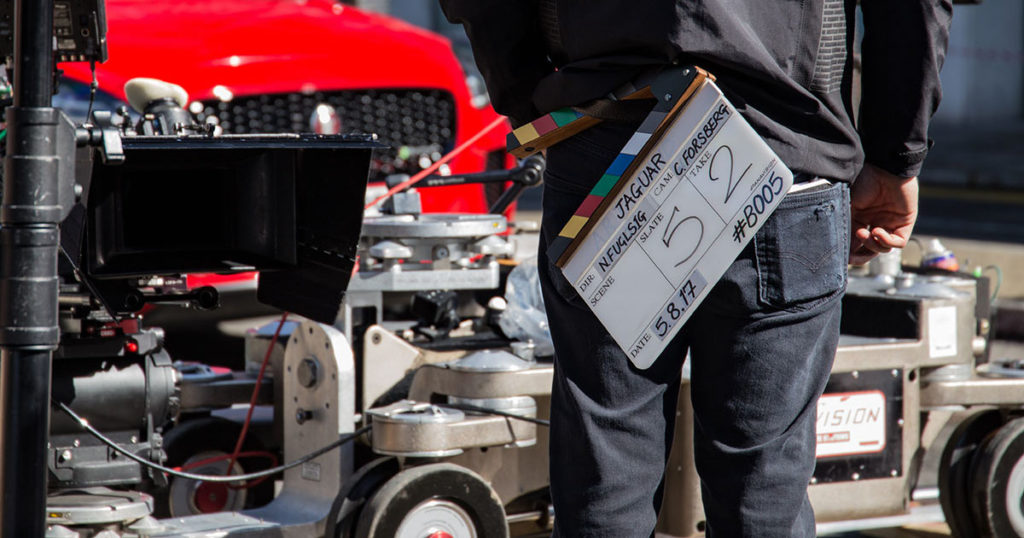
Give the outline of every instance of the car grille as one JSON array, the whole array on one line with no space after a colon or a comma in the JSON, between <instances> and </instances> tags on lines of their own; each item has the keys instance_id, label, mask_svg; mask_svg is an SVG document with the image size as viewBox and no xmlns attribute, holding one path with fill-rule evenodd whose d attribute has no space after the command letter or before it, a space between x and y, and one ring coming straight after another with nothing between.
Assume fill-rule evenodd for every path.
<instances>
[{"instance_id":1,"label":"car grille","mask_svg":"<svg viewBox=\"0 0 1024 538\"><path fill-rule=\"evenodd\" d=\"M388 174L401 173L414 174L454 147L455 131L455 105L453 96L448 91L423 89L377 90L371 89L327 92L266 94L236 97L229 101L210 100L202 102L204 110L197 115L200 122L212 122L221 126L224 132L238 134L311 131L311 117L318 105L327 104L334 108L341 123L341 133L376 133L380 141L389 144L391 148L375 152L370 179L381 179Z\"/></svg>"}]
</instances>

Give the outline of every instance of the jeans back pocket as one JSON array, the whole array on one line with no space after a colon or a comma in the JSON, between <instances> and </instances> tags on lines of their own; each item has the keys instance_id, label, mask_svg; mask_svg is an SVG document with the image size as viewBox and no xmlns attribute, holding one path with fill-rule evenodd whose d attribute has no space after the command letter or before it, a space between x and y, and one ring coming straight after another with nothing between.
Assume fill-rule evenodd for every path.
<instances>
[{"instance_id":1,"label":"jeans back pocket","mask_svg":"<svg viewBox=\"0 0 1024 538\"><path fill-rule=\"evenodd\" d=\"M828 188L788 195L754 238L760 300L769 306L789 310L803 310L811 308L829 299L845 288L849 242L849 189L846 183L837 183Z\"/></svg>"}]
</instances>

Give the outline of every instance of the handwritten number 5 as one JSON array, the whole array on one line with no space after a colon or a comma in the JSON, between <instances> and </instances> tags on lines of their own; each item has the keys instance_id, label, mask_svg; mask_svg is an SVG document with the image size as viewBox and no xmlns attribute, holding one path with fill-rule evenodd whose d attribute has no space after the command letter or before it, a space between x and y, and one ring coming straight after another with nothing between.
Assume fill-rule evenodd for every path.
<instances>
[{"instance_id":1,"label":"handwritten number 5","mask_svg":"<svg viewBox=\"0 0 1024 538\"><path fill-rule=\"evenodd\" d=\"M703 222L696 216L691 216L681 220L672 227L672 223L680 210L677 206L674 206L669 218L662 240L663 244L667 247L669 247L673 237L679 228L689 221L695 220L699 227L698 238L690 252L680 261L673 266L676 267L685 263L695 254L703 239L704 227Z\"/></svg>"},{"instance_id":2,"label":"handwritten number 5","mask_svg":"<svg viewBox=\"0 0 1024 538\"><path fill-rule=\"evenodd\" d=\"M676 227L671 227L673 221L676 215L680 211L677 206L674 206L665 229L662 240L664 245L669 248L671 240L679 226L682 224L682 221L675 226Z\"/></svg>"}]
</instances>

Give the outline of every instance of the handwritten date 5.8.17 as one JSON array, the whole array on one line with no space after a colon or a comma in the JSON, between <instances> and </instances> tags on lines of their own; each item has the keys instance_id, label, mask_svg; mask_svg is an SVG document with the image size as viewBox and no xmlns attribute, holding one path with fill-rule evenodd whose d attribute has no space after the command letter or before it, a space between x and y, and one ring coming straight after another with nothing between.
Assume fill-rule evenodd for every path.
<instances>
[{"instance_id":1,"label":"handwritten date 5.8.17","mask_svg":"<svg viewBox=\"0 0 1024 538\"><path fill-rule=\"evenodd\" d=\"M658 338L663 340L668 335L672 328L706 286L706 281L699 272L694 272L688 280L679 289L671 301L667 304L662 313L656 319L651 328Z\"/></svg>"}]
</instances>

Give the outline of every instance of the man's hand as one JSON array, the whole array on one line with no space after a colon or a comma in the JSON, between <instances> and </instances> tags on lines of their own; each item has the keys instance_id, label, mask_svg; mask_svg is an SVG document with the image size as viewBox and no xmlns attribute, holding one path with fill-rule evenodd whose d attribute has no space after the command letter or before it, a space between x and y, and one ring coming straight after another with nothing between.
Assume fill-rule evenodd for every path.
<instances>
[{"instance_id":1,"label":"man's hand","mask_svg":"<svg viewBox=\"0 0 1024 538\"><path fill-rule=\"evenodd\" d=\"M887 252L894 248L905 248L917 217L918 201L918 178L902 178L866 163L851 189L851 226L850 263L857 265L866 263L879 254Z\"/></svg>"}]
</instances>

